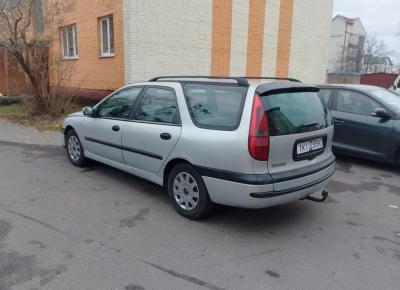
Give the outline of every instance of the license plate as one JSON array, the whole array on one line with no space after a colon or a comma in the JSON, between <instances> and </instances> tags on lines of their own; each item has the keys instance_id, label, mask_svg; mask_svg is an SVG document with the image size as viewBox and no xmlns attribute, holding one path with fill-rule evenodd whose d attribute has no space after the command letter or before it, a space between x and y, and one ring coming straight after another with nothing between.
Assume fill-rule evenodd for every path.
<instances>
[{"instance_id":1,"label":"license plate","mask_svg":"<svg viewBox=\"0 0 400 290\"><path fill-rule=\"evenodd\" d=\"M307 153L318 150L324 147L323 140L322 138L318 138L318 139L302 142L297 144L297 155L299 155Z\"/></svg>"}]
</instances>

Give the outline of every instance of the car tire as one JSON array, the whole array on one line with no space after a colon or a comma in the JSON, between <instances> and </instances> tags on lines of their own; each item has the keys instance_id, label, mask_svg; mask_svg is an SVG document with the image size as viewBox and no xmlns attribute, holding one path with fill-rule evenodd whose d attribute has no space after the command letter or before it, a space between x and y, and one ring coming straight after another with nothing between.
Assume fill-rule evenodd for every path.
<instances>
[{"instance_id":1,"label":"car tire","mask_svg":"<svg viewBox=\"0 0 400 290\"><path fill-rule=\"evenodd\" d=\"M202 178L195 169L194 167L186 163L179 163L171 171L168 178L168 191L170 199L178 213L187 218L194 220L202 219L208 216L211 212L214 205L209 196L206 187Z\"/></svg>"},{"instance_id":2,"label":"car tire","mask_svg":"<svg viewBox=\"0 0 400 290\"><path fill-rule=\"evenodd\" d=\"M88 160L84 155L84 151L80 140L75 130L71 129L67 133L65 137L65 146L69 160L75 166L79 167L83 167L87 165L88 164Z\"/></svg>"}]
</instances>

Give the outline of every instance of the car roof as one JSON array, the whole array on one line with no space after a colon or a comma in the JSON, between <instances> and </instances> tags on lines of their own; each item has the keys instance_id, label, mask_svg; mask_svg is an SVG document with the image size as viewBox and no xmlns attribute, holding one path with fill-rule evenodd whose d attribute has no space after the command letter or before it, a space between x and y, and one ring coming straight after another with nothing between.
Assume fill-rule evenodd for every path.
<instances>
[{"instance_id":1,"label":"car roof","mask_svg":"<svg viewBox=\"0 0 400 290\"><path fill-rule=\"evenodd\" d=\"M344 88L356 90L366 92L368 92L376 90L382 90L383 88L377 86L358 84L325 84L321 85L316 85L320 88Z\"/></svg>"}]
</instances>

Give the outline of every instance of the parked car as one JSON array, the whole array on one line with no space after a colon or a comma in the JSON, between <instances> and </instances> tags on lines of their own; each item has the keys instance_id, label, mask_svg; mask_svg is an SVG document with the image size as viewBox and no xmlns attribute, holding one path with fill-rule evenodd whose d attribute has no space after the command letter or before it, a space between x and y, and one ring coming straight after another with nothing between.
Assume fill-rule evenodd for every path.
<instances>
[{"instance_id":1,"label":"parked car","mask_svg":"<svg viewBox=\"0 0 400 290\"><path fill-rule=\"evenodd\" d=\"M193 77L165 77L126 86L116 91L93 107L85 107L83 111L67 116L63 122L62 129L69 159L75 166L83 166L90 158L146 179L167 188L172 202L179 213L188 218L197 219L206 216L212 208L214 203L246 208L264 208L307 198L315 200L310 194L323 190L335 169L335 158L331 150L333 128L329 112L318 97L319 88L290 80L273 81L264 79ZM323 201L328 192L323 191Z\"/></svg>"},{"instance_id":2,"label":"parked car","mask_svg":"<svg viewBox=\"0 0 400 290\"><path fill-rule=\"evenodd\" d=\"M400 95L400 73L394 82L390 89Z\"/></svg>"},{"instance_id":3,"label":"parked car","mask_svg":"<svg viewBox=\"0 0 400 290\"><path fill-rule=\"evenodd\" d=\"M330 110L335 124L335 130L333 144L334 152L366 158L378 161L400 164L400 96L389 90L378 87L365 85L339 85L324 85L320 86L320 97Z\"/></svg>"}]
</instances>

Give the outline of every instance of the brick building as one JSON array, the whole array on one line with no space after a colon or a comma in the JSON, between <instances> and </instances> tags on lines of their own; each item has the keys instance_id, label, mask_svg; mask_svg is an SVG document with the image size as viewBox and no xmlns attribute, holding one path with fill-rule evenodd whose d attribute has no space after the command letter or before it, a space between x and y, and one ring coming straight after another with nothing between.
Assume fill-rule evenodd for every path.
<instances>
[{"instance_id":1,"label":"brick building","mask_svg":"<svg viewBox=\"0 0 400 290\"><path fill-rule=\"evenodd\" d=\"M81 94L88 95L102 96L123 85L125 81L124 76L124 55L123 0L80 0L74 2L76 3L73 10L63 16L62 23L58 30L57 36L51 49L51 53L52 57L61 58L64 65L68 66L68 78L69 86L73 88L80 88ZM58 79L53 69L50 74L50 85L55 85ZM112 50L107 47L110 42L112 45ZM103 45L103 41L108 45Z\"/></svg>"},{"instance_id":2,"label":"brick building","mask_svg":"<svg viewBox=\"0 0 400 290\"><path fill-rule=\"evenodd\" d=\"M62 58L62 62L70 64L74 69L69 86L73 88L80 88L89 95L102 95L127 83L145 80L158 75L200 75L263 76L294 77L309 82L324 82L327 67L330 26L333 0L140 0L78 0L74 10L67 14L57 34L57 39L51 50L51 55ZM50 84L56 83L56 77L53 72L50 76Z\"/></svg>"}]
</instances>

